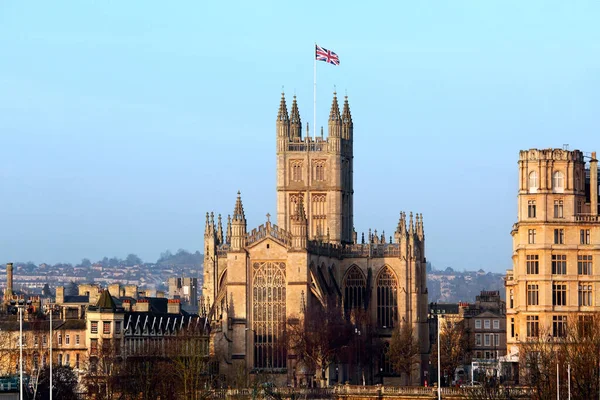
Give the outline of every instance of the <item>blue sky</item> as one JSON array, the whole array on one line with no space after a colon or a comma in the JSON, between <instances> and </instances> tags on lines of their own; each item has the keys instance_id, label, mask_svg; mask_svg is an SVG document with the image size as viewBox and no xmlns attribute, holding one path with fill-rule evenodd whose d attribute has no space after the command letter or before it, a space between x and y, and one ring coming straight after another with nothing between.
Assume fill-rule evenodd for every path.
<instances>
[{"instance_id":1,"label":"blue sky","mask_svg":"<svg viewBox=\"0 0 600 400\"><path fill-rule=\"evenodd\" d=\"M500 271L511 267L511 226L516 220L517 159L519 149L569 146L588 152L598 149L598 109L600 98L600 3L552 1L332 2L170 2L100 0L80 2L0 2L0 137L0 261L58 262L134 253L151 262L165 249L202 249L205 211L232 213L237 190L241 190L250 228L264 222L267 211L275 215L275 120L282 85L289 99L296 92L303 121L312 123L313 42L339 53L341 67L318 64L317 125L326 125L334 84L341 95L347 91L355 124L355 226L359 233L370 228L392 234L401 210L424 213L427 257L435 266Z\"/></svg>"}]
</instances>

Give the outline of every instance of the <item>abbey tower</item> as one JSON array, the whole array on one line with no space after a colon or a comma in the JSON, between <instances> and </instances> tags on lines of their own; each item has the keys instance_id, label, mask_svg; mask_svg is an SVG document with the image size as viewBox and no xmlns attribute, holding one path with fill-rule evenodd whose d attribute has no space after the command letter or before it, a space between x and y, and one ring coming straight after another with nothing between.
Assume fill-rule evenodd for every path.
<instances>
[{"instance_id":1,"label":"abbey tower","mask_svg":"<svg viewBox=\"0 0 600 400\"><path fill-rule=\"evenodd\" d=\"M240 373L248 378L264 372L279 385L308 383L317 376L316 367L285 345L291 327L314 310L336 307L357 334L370 330L369 345L380 344L378 354L370 354L368 363L356 359L351 350L342 354L322 371L329 383L344 382L375 384L379 382L423 384L429 360L429 335L427 319L427 303L425 237L422 215L402 212L390 231L395 231L388 237L374 230L358 239L353 226L353 122L347 97L341 112L335 92L329 115L327 138L322 131L312 138L307 127L305 136L295 96L289 114L284 94L280 101L276 119L277 199L277 225L272 222L268 213L265 223L252 230L248 229L241 194L237 196L232 214L224 222L222 216L207 212L204 241L204 277L201 308L211 321L213 354L219 361L219 373L230 377ZM410 374L399 375L393 371L385 352L393 331L402 325L410 327L418 341L418 361ZM354 316L361 314L366 319L358 321Z\"/></svg>"}]
</instances>

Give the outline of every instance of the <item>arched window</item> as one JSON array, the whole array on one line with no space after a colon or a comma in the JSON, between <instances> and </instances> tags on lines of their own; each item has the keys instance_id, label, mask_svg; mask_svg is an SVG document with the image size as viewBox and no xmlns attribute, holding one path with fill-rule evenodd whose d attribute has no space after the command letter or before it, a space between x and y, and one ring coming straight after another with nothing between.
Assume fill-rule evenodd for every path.
<instances>
[{"instance_id":1,"label":"arched window","mask_svg":"<svg viewBox=\"0 0 600 400\"><path fill-rule=\"evenodd\" d=\"M302 161L292 161L291 164L291 180L294 181L298 182L303 180L302 173Z\"/></svg>"},{"instance_id":2,"label":"arched window","mask_svg":"<svg viewBox=\"0 0 600 400\"><path fill-rule=\"evenodd\" d=\"M377 323L379 327L391 328L394 327L397 317L397 281L392 271L386 265L379 275L377 281Z\"/></svg>"},{"instance_id":3,"label":"arched window","mask_svg":"<svg viewBox=\"0 0 600 400\"><path fill-rule=\"evenodd\" d=\"M311 197L312 202L311 206L311 210L312 232L311 237L315 237L320 238L325 237L327 233L327 225L326 214L327 210L326 203L326 194L313 194Z\"/></svg>"},{"instance_id":4,"label":"arched window","mask_svg":"<svg viewBox=\"0 0 600 400\"><path fill-rule=\"evenodd\" d=\"M531 192L532 188L534 190L538 188L538 181L537 172L535 171L533 171L529 173L529 188Z\"/></svg>"},{"instance_id":5,"label":"arched window","mask_svg":"<svg viewBox=\"0 0 600 400\"><path fill-rule=\"evenodd\" d=\"M390 359L389 355L390 343L385 341L381 348L380 361L380 366L379 373L381 377L385 376L389 376L396 375L393 369Z\"/></svg>"},{"instance_id":6,"label":"arched window","mask_svg":"<svg viewBox=\"0 0 600 400\"><path fill-rule=\"evenodd\" d=\"M346 275L344 282L344 308L347 312L353 309L359 309L360 307L364 307L364 299L366 284L365 277L358 267L352 266Z\"/></svg>"},{"instance_id":7,"label":"arched window","mask_svg":"<svg viewBox=\"0 0 600 400\"><path fill-rule=\"evenodd\" d=\"M564 187L564 174L560 171L555 171L553 175L553 191L556 192L562 192Z\"/></svg>"},{"instance_id":8,"label":"arched window","mask_svg":"<svg viewBox=\"0 0 600 400\"><path fill-rule=\"evenodd\" d=\"M285 340L286 308L286 287L285 262L254 262L253 267L253 297L252 301L253 319L252 327L254 336L254 367L258 369L273 369L286 368L286 360L287 356Z\"/></svg>"}]
</instances>

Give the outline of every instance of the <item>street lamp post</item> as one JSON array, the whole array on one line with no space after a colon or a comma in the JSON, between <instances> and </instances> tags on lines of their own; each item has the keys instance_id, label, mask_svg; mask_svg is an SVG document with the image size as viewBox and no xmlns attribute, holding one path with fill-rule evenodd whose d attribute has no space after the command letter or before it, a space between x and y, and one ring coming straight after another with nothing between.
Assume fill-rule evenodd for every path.
<instances>
[{"instance_id":1,"label":"street lamp post","mask_svg":"<svg viewBox=\"0 0 600 400\"><path fill-rule=\"evenodd\" d=\"M355 336L357 340L357 352L358 354L357 359L358 363L357 368L358 375L357 380L358 384L360 384L361 372L361 364L360 366L361 360L360 358L361 354L361 339L360 341L361 331L357 328L355 326L355 334L358 336ZM363 386L365 384L363 379Z\"/></svg>"},{"instance_id":2,"label":"street lamp post","mask_svg":"<svg viewBox=\"0 0 600 400\"><path fill-rule=\"evenodd\" d=\"M53 328L52 319L53 309L54 303L49 303L50 316L49 337L49 399L52 400L53 398L53 368L52 370L53 362L53 356L52 352L53 344Z\"/></svg>"},{"instance_id":3,"label":"street lamp post","mask_svg":"<svg viewBox=\"0 0 600 400\"><path fill-rule=\"evenodd\" d=\"M571 379L570 366L570 362L568 365L568 399L571 400Z\"/></svg>"},{"instance_id":4,"label":"street lamp post","mask_svg":"<svg viewBox=\"0 0 600 400\"><path fill-rule=\"evenodd\" d=\"M23 393L23 319L24 301L21 299L19 299L17 305L19 312L19 330L20 334L19 339L19 366L20 386L19 390L20 396L20 400L24 400Z\"/></svg>"},{"instance_id":5,"label":"street lamp post","mask_svg":"<svg viewBox=\"0 0 600 400\"><path fill-rule=\"evenodd\" d=\"M440 318L444 318L440 315L438 315L437 322L437 337L438 359L438 400L441 400L441 363L440 344L440 332L441 328L440 323Z\"/></svg>"}]
</instances>

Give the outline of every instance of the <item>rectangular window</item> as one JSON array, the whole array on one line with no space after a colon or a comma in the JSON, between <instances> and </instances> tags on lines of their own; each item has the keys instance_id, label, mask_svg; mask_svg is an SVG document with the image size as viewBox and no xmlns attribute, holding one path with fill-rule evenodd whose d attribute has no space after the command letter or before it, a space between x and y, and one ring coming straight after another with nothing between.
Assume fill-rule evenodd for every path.
<instances>
[{"instance_id":1,"label":"rectangular window","mask_svg":"<svg viewBox=\"0 0 600 400\"><path fill-rule=\"evenodd\" d=\"M80 343L80 337L78 333L75 338L76 345L79 345Z\"/></svg>"},{"instance_id":2,"label":"rectangular window","mask_svg":"<svg viewBox=\"0 0 600 400\"><path fill-rule=\"evenodd\" d=\"M66 366L70 366L70 354L66 354L65 357L65 364Z\"/></svg>"},{"instance_id":3,"label":"rectangular window","mask_svg":"<svg viewBox=\"0 0 600 400\"><path fill-rule=\"evenodd\" d=\"M71 335L67 334L65 336L65 344L68 345L70 344L70 336Z\"/></svg>"},{"instance_id":4,"label":"rectangular window","mask_svg":"<svg viewBox=\"0 0 600 400\"><path fill-rule=\"evenodd\" d=\"M490 329L490 320L484 320L484 329Z\"/></svg>"},{"instance_id":5,"label":"rectangular window","mask_svg":"<svg viewBox=\"0 0 600 400\"><path fill-rule=\"evenodd\" d=\"M60 334L58 334L58 344L59 346L62 345L62 335Z\"/></svg>"},{"instance_id":6,"label":"rectangular window","mask_svg":"<svg viewBox=\"0 0 600 400\"><path fill-rule=\"evenodd\" d=\"M535 200L529 200L528 203L528 218L536 218L536 204Z\"/></svg>"},{"instance_id":7,"label":"rectangular window","mask_svg":"<svg viewBox=\"0 0 600 400\"><path fill-rule=\"evenodd\" d=\"M500 345L499 334L494 334L494 344L495 346L499 346Z\"/></svg>"},{"instance_id":8,"label":"rectangular window","mask_svg":"<svg viewBox=\"0 0 600 400\"><path fill-rule=\"evenodd\" d=\"M63 359L62 353L61 355L59 352L58 357L58 365L62 365Z\"/></svg>"},{"instance_id":9,"label":"rectangular window","mask_svg":"<svg viewBox=\"0 0 600 400\"><path fill-rule=\"evenodd\" d=\"M527 287L527 305L538 305L539 303L539 289L538 284L528 284Z\"/></svg>"},{"instance_id":10,"label":"rectangular window","mask_svg":"<svg viewBox=\"0 0 600 400\"><path fill-rule=\"evenodd\" d=\"M590 244L590 230L588 229L581 229L580 232L580 244Z\"/></svg>"},{"instance_id":11,"label":"rectangular window","mask_svg":"<svg viewBox=\"0 0 600 400\"><path fill-rule=\"evenodd\" d=\"M96 321L91 321L91 333L93 334L97 334L98 332L98 322Z\"/></svg>"},{"instance_id":12,"label":"rectangular window","mask_svg":"<svg viewBox=\"0 0 600 400\"><path fill-rule=\"evenodd\" d=\"M578 255L578 274L581 275L592 275L592 255Z\"/></svg>"},{"instance_id":13,"label":"rectangular window","mask_svg":"<svg viewBox=\"0 0 600 400\"><path fill-rule=\"evenodd\" d=\"M475 329L481 329L481 320L475 320Z\"/></svg>"},{"instance_id":14,"label":"rectangular window","mask_svg":"<svg viewBox=\"0 0 600 400\"><path fill-rule=\"evenodd\" d=\"M554 244L564 244L564 229L554 229Z\"/></svg>"},{"instance_id":15,"label":"rectangular window","mask_svg":"<svg viewBox=\"0 0 600 400\"><path fill-rule=\"evenodd\" d=\"M592 335L594 326L593 321L593 316L589 315L580 315L578 318L578 333L580 337L588 337Z\"/></svg>"},{"instance_id":16,"label":"rectangular window","mask_svg":"<svg viewBox=\"0 0 600 400\"><path fill-rule=\"evenodd\" d=\"M47 337L45 334L42 338L42 342L43 346L47 346Z\"/></svg>"},{"instance_id":17,"label":"rectangular window","mask_svg":"<svg viewBox=\"0 0 600 400\"><path fill-rule=\"evenodd\" d=\"M539 335L539 316L527 316L526 320L527 328L527 337L538 337Z\"/></svg>"},{"instance_id":18,"label":"rectangular window","mask_svg":"<svg viewBox=\"0 0 600 400\"><path fill-rule=\"evenodd\" d=\"M39 342L38 339L38 337L36 336L34 336L34 346L37 347Z\"/></svg>"},{"instance_id":19,"label":"rectangular window","mask_svg":"<svg viewBox=\"0 0 600 400\"><path fill-rule=\"evenodd\" d=\"M479 333L475 335L475 345L477 346L481 346L482 342L481 334Z\"/></svg>"},{"instance_id":20,"label":"rectangular window","mask_svg":"<svg viewBox=\"0 0 600 400\"><path fill-rule=\"evenodd\" d=\"M566 255L554 254L552 256L552 274L560 274L562 275L567 273L566 270Z\"/></svg>"},{"instance_id":21,"label":"rectangular window","mask_svg":"<svg viewBox=\"0 0 600 400\"><path fill-rule=\"evenodd\" d=\"M515 319L513 318L511 318L511 338L514 338L515 336Z\"/></svg>"},{"instance_id":22,"label":"rectangular window","mask_svg":"<svg viewBox=\"0 0 600 400\"><path fill-rule=\"evenodd\" d=\"M556 316L553 316L553 329L552 331L553 337L565 337L566 333L567 316L560 315L558 316L554 315Z\"/></svg>"},{"instance_id":23,"label":"rectangular window","mask_svg":"<svg viewBox=\"0 0 600 400\"><path fill-rule=\"evenodd\" d=\"M98 339L90 339L90 354L93 355L97 355L98 353Z\"/></svg>"},{"instance_id":24,"label":"rectangular window","mask_svg":"<svg viewBox=\"0 0 600 400\"><path fill-rule=\"evenodd\" d=\"M563 200L555 200L554 203L554 218L563 218Z\"/></svg>"},{"instance_id":25,"label":"rectangular window","mask_svg":"<svg viewBox=\"0 0 600 400\"><path fill-rule=\"evenodd\" d=\"M78 352L76 355L75 368L78 369L80 368L80 356Z\"/></svg>"},{"instance_id":26,"label":"rectangular window","mask_svg":"<svg viewBox=\"0 0 600 400\"><path fill-rule=\"evenodd\" d=\"M526 256L527 264L527 274L539 274L539 255L528 255Z\"/></svg>"},{"instance_id":27,"label":"rectangular window","mask_svg":"<svg viewBox=\"0 0 600 400\"><path fill-rule=\"evenodd\" d=\"M593 305L592 300L592 286L593 285L585 283L587 284L579 284L578 297L579 302L579 306L591 306Z\"/></svg>"},{"instance_id":28,"label":"rectangular window","mask_svg":"<svg viewBox=\"0 0 600 400\"><path fill-rule=\"evenodd\" d=\"M488 334L484 334L484 345L486 346L490 346L490 336L492 335Z\"/></svg>"},{"instance_id":29,"label":"rectangular window","mask_svg":"<svg viewBox=\"0 0 600 400\"><path fill-rule=\"evenodd\" d=\"M116 334L120 334L121 332L121 321L115 321L115 332Z\"/></svg>"},{"instance_id":30,"label":"rectangular window","mask_svg":"<svg viewBox=\"0 0 600 400\"><path fill-rule=\"evenodd\" d=\"M566 306L567 304L567 285L564 283L553 283L553 305L556 306Z\"/></svg>"},{"instance_id":31,"label":"rectangular window","mask_svg":"<svg viewBox=\"0 0 600 400\"><path fill-rule=\"evenodd\" d=\"M534 229L529 229L528 232L528 244L535 244L536 230Z\"/></svg>"},{"instance_id":32,"label":"rectangular window","mask_svg":"<svg viewBox=\"0 0 600 400\"><path fill-rule=\"evenodd\" d=\"M110 334L110 325L111 325L110 321L104 321L103 324L103 334Z\"/></svg>"},{"instance_id":33,"label":"rectangular window","mask_svg":"<svg viewBox=\"0 0 600 400\"><path fill-rule=\"evenodd\" d=\"M500 321L498 320L494 320L493 323L493 329L496 330L500 329Z\"/></svg>"}]
</instances>

